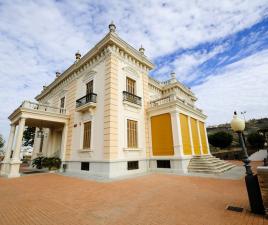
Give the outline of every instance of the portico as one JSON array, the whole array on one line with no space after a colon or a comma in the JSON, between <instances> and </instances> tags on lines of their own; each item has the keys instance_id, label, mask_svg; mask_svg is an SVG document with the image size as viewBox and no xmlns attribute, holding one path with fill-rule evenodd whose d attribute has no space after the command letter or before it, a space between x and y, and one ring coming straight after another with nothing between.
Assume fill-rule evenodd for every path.
<instances>
[{"instance_id":1,"label":"portico","mask_svg":"<svg viewBox=\"0 0 268 225\"><path fill-rule=\"evenodd\" d=\"M23 133L26 126L37 127L43 129L43 128L47 129L51 132L50 137L47 143L46 151L53 151L55 147L55 143L59 138L60 146L60 158L64 161L64 154L66 146L67 128L67 124L69 117L65 109L57 108L49 106L43 104L39 104L27 101L24 101L21 106L16 109L9 117L11 122L10 129L5 156L1 166L1 175L6 176L10 178L20 176L19 170L21 162L20 157L20 152L22 144L23 138ZM61 133L60 137L56 136L56 131Z\"/></svg>"}]
</instances>

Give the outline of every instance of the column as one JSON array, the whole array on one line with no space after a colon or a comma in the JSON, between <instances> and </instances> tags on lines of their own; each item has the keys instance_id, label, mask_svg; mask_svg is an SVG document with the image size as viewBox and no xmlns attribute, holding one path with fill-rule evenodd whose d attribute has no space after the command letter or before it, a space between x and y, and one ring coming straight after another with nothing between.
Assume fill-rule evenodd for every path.
<instances>
[{"instance_id":1,"label":"column","mask_svg":"<svg viewBox=\"0 0 268 225\"><path fill-rule=\"evenodd\" d=\"M8 175L9 178L15 177L19 177L20 176L19 172L20 164L21 164L20 157L20 152L22 143L23 135L25 124L25 118L21 118L19 121L18 130L16 140L16 142L12 158L10 162L10 169Z\"/></svg>"},{"instance_id":2,"label":"column","mask_svg":"<svg viewBox=\"0 0 268 225\"><path fill-rule=\"evenodd\" d=\"M179 117L179 113L176 109L175 111L170 112L171 116L172 130L173 138L174 152L174 156L180 158L182 158L184 156L183 149L181 133L180 121Z\"/></svg>"},{"instance_id":3,"label":"column","mask_svg":"<svg viewBox=\"0 0 268 225\"><path fill-rule=\"evenodd\" d=\"M200 131L199 120L197 120L197 126L198 136L199 142L200 154L203 155L203 149L201 137Z\"/></svg>"},{"instance_id":4,"label":"column","mask_svg":"<svg viewBox=\"0 0 268 225\"><path fill-rule=\"evenodd\" d=\"M1 169L0 174L3 175L7 175L8 171L9 171L9 167L10 157L11 153L14 140L15 133L16 129L16 126L13 124L11 124L9 136L7 144L6 152L5 153L5 157L2 163L1 164Z\"/></svg>"},{"instance_id":5,"label":"column","mask_svg":"<svg viewBox=\"0 0 268 225\"><path fill-rule=\"evenodd\" d=\"M193 141L192 134L192 130L191 125L190 118L191 117L187 116L189 129L190 137L190 141L191 147L192 155L195 155Z\"/></svg>"},{"instance_id":6,"label":"column","mask_svg":"<svg viewBox=\"0 0 268 225\"><path fill-rule=\"evenodd\" d=\"M68 127L67 129L67 124L64 124L64 126L62 132L61 148L61 152L60 156L61 155L60 157L63 163L64 160L65 162L65 155L67 140L67 133Z\"/></svg>"}]
</instances>

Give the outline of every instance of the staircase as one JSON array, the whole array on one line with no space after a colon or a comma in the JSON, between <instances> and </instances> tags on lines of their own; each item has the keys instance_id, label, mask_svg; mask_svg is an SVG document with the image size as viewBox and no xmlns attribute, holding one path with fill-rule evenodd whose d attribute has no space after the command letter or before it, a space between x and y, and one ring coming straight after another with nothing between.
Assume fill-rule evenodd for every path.
<instances>
[{"instance_id":1,"label":"staircase","mask_svg":"<svg viewBox=\"0 0 268 225\"><path fill-rule=\"evenodd\" d=\"M193 156L193 157L190 161L188 167L188 172L192 172L197 173L195 172L206 173L221 173L229 170L236 166L235 165L215 157L211 155L205 155L201 156Z\"/></svg>"}]
</instances>

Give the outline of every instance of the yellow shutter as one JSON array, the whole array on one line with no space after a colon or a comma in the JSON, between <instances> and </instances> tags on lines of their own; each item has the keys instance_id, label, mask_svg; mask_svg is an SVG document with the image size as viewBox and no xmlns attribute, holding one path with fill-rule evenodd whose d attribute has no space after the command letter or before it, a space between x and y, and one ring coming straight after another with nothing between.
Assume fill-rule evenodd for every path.
<instances>
[{"instance_id":1,"label":"yellow shutter","mask_svg":"<svg viewBox=\"0 0 268 225\"><path fill-rule=\"evenodd\" d=\"M191 155L192 153L191 147L190 134L189 128L188 119L186 115L180 113L180 117L181 133L182 139L183 151L185 155Z\"/></svg>"},{"instance_id":2,"label":"yellow shutter","mask_svg":"<svg viewBox=\"0 0 268 225\"><path fill-rule=\"evenodd\" d=\"M199 138L197 124L197 120L193 118L190 118L191 124L192 135L193 143L194 151L196 155L200 155L201 153L199 143Z\"/></svg>"},{"instance_id":3,"label":"yellow shutter","mask_svg":"<svg viewBox=\"0 0 268 225\"><path fill-rule=\"evenodd\" d=\"M169 113L165 113L167 114L163 114L156 116L151 117L151 125L152 141L152 145L153 155L158 156L170 155L174 155L173 138L172 133L171 118Z\"/></svg>"},{"instance_id":4,"label":"yellow shutter","mask_svg":"<svg viewBox=\"0 0 268 225\"><path fill-rule=\"evenodd\" d=\"M205 131L206 127L205 129L205 124L203 122L199 121L199 126L201 139L202 147L203 154L208 154L207 138L206 135Z\"/></svg>"}]
</instances>

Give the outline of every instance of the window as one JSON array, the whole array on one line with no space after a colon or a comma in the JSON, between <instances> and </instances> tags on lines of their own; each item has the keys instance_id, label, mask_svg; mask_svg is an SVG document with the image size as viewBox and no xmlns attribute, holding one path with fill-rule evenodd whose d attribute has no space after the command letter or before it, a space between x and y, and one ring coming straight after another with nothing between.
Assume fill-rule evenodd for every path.
<instances>
[{"instance_id":1,"label":"window","mask_svg":"<svg viewBox=\"0 0 268 225\"><path fill-rule=\"evenodd\" d=\"M128 161L127 168L128 170L132 170L139 169L139 165L138 161Z\"/></svg>"},{"instance_id":2,"label":"window","mask_svg":"<svg viewBox=\"0 0 268 225\"><path fill-rule=\"evenodd\" d=\"M65 106L65 97L62 97L60 100L60 108L64 108Z\"/></svg>"},{"instance_id":3,"label":"window","mask_svg":"<svg viewBox=\"0 0 268 225\"><path fill-rule=\"evenodd\" d=\"M93 93L93 80L92 80L86 84L86 93L87 95L91 93Z\"/></svg>"},{"instance_id":4,"label":"window","mask_svg":"<svg viewBox=\"0 0 268 225\"><path fill-rule=\"evenodd\" d=\"M157 168L171 168L170 161L171 160L157 160Z\"/></svg>"},{"instance_id":5,"label":"window","mask_svg":"<svg viewBox=\"0 0 268 225\"><path fill-rule=\"evenodd\" d=\"M132 79L127 77L126 80L126 91L134 95L135 95L136 91L135 89L136 87L136 81Z\"/></svg>"},{"instance_id":6,"label":"window","mask_svg":"<svg viewBox=\"0 0 268 225\"><path fill-rule=\"evenodd\" d=\"M136 148L138 147L137 132L137 121L129 120L127 120L127 138L128 148Z\"/></svg>"},{"instance_id":7,"label":"window","mask_svg":"<svg viewBox=\"0 0 268 225\"><path fill-rule=\"evenodd\" d=\"M89 162L81 162L81 170L89 171Z\"/></svg>"},{"instance_id":8,"label":"window","mask_svg":"<svg viewBox=\"0 0 268 225\"><path fill-rule=\"evenodd\" d=\"M91 144L91 121L84 123L84 128L83 143L83 149L89 149Z\"/></svg>"}]
</instances>

